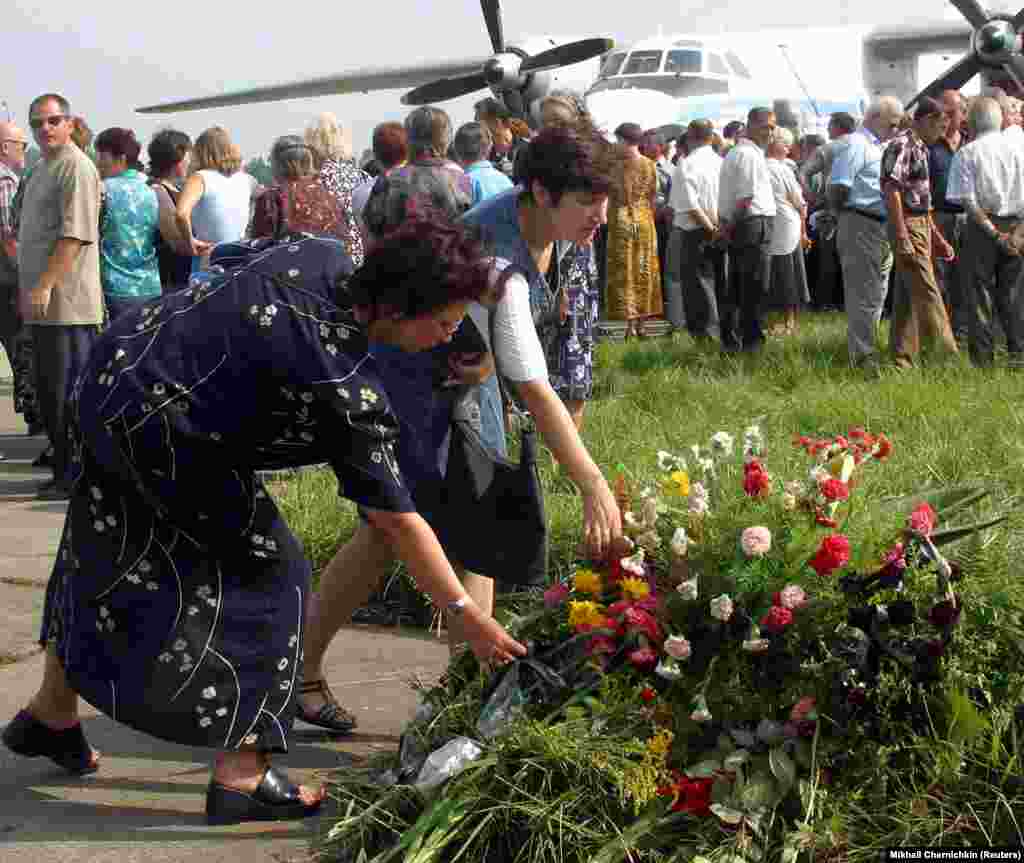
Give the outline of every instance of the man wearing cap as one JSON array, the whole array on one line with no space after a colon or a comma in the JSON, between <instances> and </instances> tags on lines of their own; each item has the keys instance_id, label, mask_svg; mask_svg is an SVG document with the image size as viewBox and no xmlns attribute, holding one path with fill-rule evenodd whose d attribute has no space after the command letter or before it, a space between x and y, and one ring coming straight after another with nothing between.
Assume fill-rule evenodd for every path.
<instances>
[{"instance_id":1,"label":"man wearing cap","mask_svg":"<svg viewBox=\"0 0 1024 863\"><path fill-rule=\"evenodd\" d=\"M17 238L12 204L19 184L19 173L24 170L28 139L24 132L12 122L0 122L0 342L3 346L14 375L15 407L19 409L20 374L22 366L19 359L25 339L17 309Z\"/></svg>"},{"instance_id":2,"label":"man wearing cap","mask_svg":"<svg viewBox=\"0 0 1024 863\"><path fill-rule=\"evenodd\" d=\"M686 134L688 155L676 164L670 195L670 206L674 213L673 229L669 245L666 281L666 312L673 330L685 326L693 337L719 339L718 299L725 291L725 255L718 241L720 237L718 207L719 183L723 160L711 146L715 130L709 120L694 120L689 124Z\"/></svg>"},{"instance_id":3,"label":"man wearing cap","mask_svg":"<svg viewBox=\"0 0 1024 863\"><path fill-rule=\"evenodd\" d=\"M895 273L890 345L893 362L900 368L912 367L923 341L948 354L956 354L957 350L945 306L934 275L932 253L941 259L952 259L954 252L933 221L929 166L929 148L945 133L947 121L942 104L930 97L923 97L918 102L911 127L892 138L883 154L880 172L880 186L886 205L890 245L893 250Z\"/></svg>"}]
</instances>

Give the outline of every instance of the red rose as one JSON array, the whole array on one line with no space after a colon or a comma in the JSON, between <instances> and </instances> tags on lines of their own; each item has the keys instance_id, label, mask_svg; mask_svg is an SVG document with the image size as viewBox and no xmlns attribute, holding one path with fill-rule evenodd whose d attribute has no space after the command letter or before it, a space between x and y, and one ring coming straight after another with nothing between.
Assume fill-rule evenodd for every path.
<instances>
[{"instance_id":1,"label":"red rose","mask_svg":"<svg viewBox=\"0 0 1024 863\"><path fill-rule=\"evenodd\" d=\"M846 564L850 558L850 543L847 537L841 534L833 534L824 538L815 556L810 562L810 566L821 576L827 575Z\"/></svg>"},{"instance_id":2,"label":"red rose","mask_svg":"<svg viewBox=\"0 0 1024 863\"><path fill-rule=\"evenodd\" d=\"M630 607L622 615L622 625L629 631L638 631L642 633L653 643L661 643L663 636L657 620L649 613L635 607Z\"/></svg>"},{"instance_id":3,"label":"red rose","mask_svg":"<svg viewBox=\"0 0 1024 863\"><path fill-rule=\"evenodd\" d=\"M753 459L744 466L744 474L743 487L746 494L752 497L762 497L767 495L770 489L771 481L769 474L757 459Z\"/></svg>"},{"instance_id":4,"label":"red rose","mask_svg":"<svg viewBox=\"0 0 1024 863\"><path fill-rule=\"evenodd\" d=\"M912 529L926 536L930 536L934 530L937 519L936 513L928 503L922 503L911 513L908 519L908 526Z\"/></svg>"},{"instance_id":5,"label":"red rose","mask_svg":"<svg viewBox=\"0 0 1024 863\"><path fill-rule=\"evenodd\" d=\"M793 621L793 616L792 611L779 605L774 605L763 617L760 622L760 626L771 632L777 634L783 632Z\"/></svg>"},{"instance_id":6,"label":"red rose","mask_svg":"<svg viewBox=\"0 0 1024 863\"><path fill-rule=\"evenodd\" d=\"M849 496L849 488L846 483L839 479L830 477L819 482L819 489L826 500L835 501L846 500Z\"/></svg>"},{"instance_id":7,"label":"red rose","mask_svg":"<svg viewBox=\"0 0 1024 863\"><path fill-rule=\"evenodd\" d=\"M650 687L644 687L640 694L641 699L646 703L649 703L655 700L657 696L655 690Z\"/></svg>"}]
</instances>

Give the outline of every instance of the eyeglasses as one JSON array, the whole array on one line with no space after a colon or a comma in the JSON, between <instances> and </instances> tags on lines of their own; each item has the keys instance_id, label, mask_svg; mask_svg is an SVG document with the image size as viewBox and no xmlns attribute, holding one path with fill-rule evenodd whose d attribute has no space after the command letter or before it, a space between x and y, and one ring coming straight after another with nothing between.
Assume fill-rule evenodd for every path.
<instances>
[{"instance_id":1,"label":"eyeglasses","mask_svg":"<svg viewBox=\"0 0 1024 863\"><path fill-rule=\"evenodd\" d=\"M66 115L54 115L44 118L30 118L30 126L33 131L38 131L44 124L52 128L55 128L68 119Z\"/></svg>"}]
</instances>

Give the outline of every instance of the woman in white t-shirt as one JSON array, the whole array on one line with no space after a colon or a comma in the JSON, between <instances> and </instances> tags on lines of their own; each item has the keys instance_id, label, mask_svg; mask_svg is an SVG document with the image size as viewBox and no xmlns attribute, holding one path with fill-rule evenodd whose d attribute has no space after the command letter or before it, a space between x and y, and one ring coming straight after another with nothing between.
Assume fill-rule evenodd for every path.
<instances>
[{"instance_id":1,"label":"woman in white t-shirt","mask_svg":"<svg viewBox=\"0 0 1024 863\"><path fill-rule=\"evenodd\" d=\"M804 261L804 248L809 242L806 231L806 204L800 184L788 158L794 142L793 135L787 128L776 128L767 152L767 163L776 206L776 214L773 218L769 250L767 288L770 305L784 310L784 324L775 332L792 335L795 331L798 308L810 300Z\"/></svg>"},{"instance_id":2,"label":"woman in white t-shirt","mask_svg":"<svg viewBox=\"0 0 1024 863\"><path fill-rule=\"evenodd\" d=\"M250 203L257 184L254 178L241 170L241 154L222 127L214 126L202 133L195 143L192 157L194 172L185 183L177 203L176 218L183 236L191 239L194 272L204 267L214 246L220 243L238 241L244 237L250 219Z\"/></svg>"}]
</instances>

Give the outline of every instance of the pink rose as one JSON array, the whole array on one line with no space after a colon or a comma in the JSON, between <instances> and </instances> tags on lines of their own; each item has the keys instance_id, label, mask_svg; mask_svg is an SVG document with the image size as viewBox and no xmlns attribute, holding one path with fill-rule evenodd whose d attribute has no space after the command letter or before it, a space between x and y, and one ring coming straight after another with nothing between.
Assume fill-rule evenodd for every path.
<instances>
[{"instance_id":1,"label":"pink rose","mask_svg":"<svg viewBox=\"0 0 1024 863\"><path fill-rule=\"evenodd\" d=\"M671 636L665 640L663 647L666 654L675 659L680 661L688 659L691 654L691 644L685 637L677 636Z\"/></svg>"},{"instance_id":2,"label":"pink rose","mask_svg":"<svg viewBox=\"0 0 1024 863\"><path fill-rule=\"evenodd\" d=\"M779 601L777 604L784 608L791 610L797 610L807 605L808 599L804 589L798 585L791 584L786 586L779 594Z\"/></svg>"},{"instance_id":3,"label":"pink rose","mask_svg":"<svg viewBox=\"0 0 1024 863\"><path fill-rule=\"evenodd\" d=\"M768 528L761 526L754 526L743 530L741 537L741 547L744 553L748 558L761 557L771 549L771 533Z\"/></svg>"}]
</instances>

